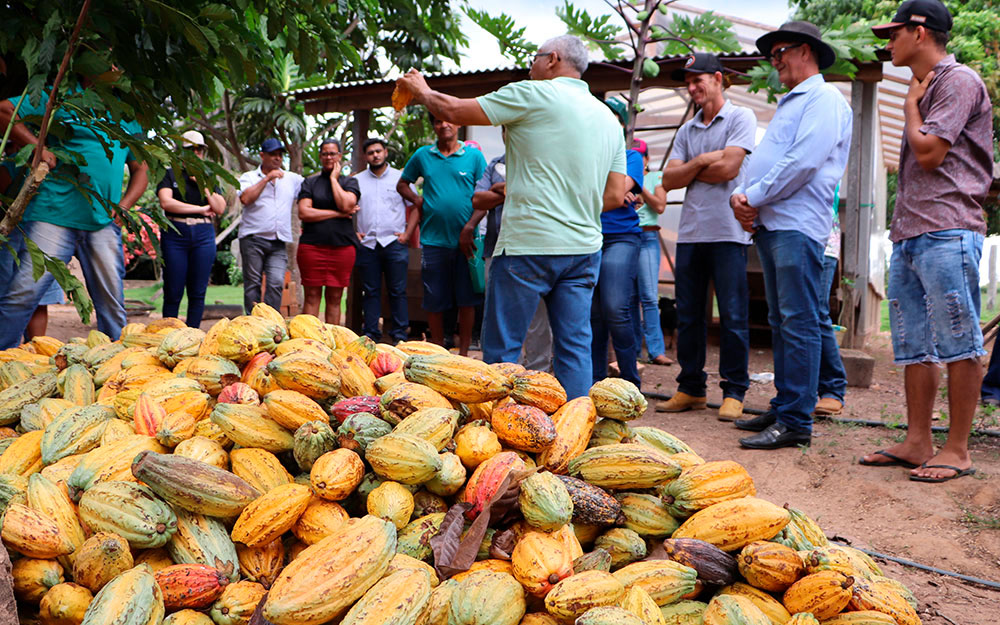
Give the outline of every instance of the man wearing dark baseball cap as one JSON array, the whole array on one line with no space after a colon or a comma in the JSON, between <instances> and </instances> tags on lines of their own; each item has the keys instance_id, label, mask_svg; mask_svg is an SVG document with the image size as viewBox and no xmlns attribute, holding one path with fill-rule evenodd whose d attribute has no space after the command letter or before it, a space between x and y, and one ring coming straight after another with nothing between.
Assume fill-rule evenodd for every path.
<instances>
[{"instance_id":1,"label":"man wearing dark baseball cap","mask_svg":"<svg viewBox=\"0 0 1000 625\"><path fill-rule=\"evenodd\" d=\"M791 21L757 39L758 50L770 60L787 92L782 98L762 140L747 160L745 181L730 196L730 206L745 229L753 232L762 267L772 336L776 394L764 415L735 421L736 428L760 433L739 440L743 448L768 449L810 444L814 410L817 404L822 338L820 318L824 250L832 231L834 191L844 172L849 155L853 120L850 107L835 86L826 83L819 71L832 65L836 54L822 39L818 28L807 21Z\"/></svg>"},{"instance_id":2,"label":"man wearing dark baseball cap","mask_svg":"<svg viewBox=\"0 0 1000 625\"><path fill-rule=\"evenodd\" d=\"M675 288L678 323L677 355L680 371L676 378L677 390L669 400L656 404L656 411L673 412L705 409L707 401L707 375L705 371L707 344L706 308L709 283L714 284L720 319L719 374L723 400L718 412L719 420L732 421L742 416L744 396L749 386L748 362L749 352L747 253L750 236L740 225L729 206L729 197L743 181L742 170L746 156L754 149L757 124L753 110L735 105L725 97L724 70L716 55L697 51L688 57L683 67L670 73L672 78L685 83L689 97L699 111L678 130L662 179L663 190L686 189L678 227L675 263Z\"/></svg>"},{"instance_id":3,"label":"man wearing dark baseball cap","mask_svg":"<svg viewBox=\"0 0 1000 625\"><path fill-rule=\"evenodd\" d=\"M913 74L904 103L905 126L900 151L897 194L889 236L893 244L887 292L893 311L891 327L895 364L904 366L908 425L905 441L863 457L860 464L872 466L903 466L911 469L911 481L942 482L974 473L967 443L976 407L982 374L978 358L986 354L980 324L979 264L986 228L982 207L993 177L992 109L984 83L975 71L959 63L945 50L952 21L946 7L936 0L908 0L900 6L892 22L873 27L874 34L887 40L893 65L909 67ZM935 453L931 430L933 408L942 364L947 366L950 427L946 443Z\"/></svg>"},{"instance_id":4,"label":"man wearing dark baseball cap","mask_svg":"<svg viewBox=\"0 0 1000 625\"><path fill-rule=\"evenodd\" d=\"M696 74L703 73L705 74L724 73L724 68L716 55L704 52L696 52L688 56L683 67L672 72L670 77L676 81L684 81L687 74Z\"/></svg>"},{"instance_id":5,"label":"man wearing dark baseball cap","mask_svg":"<svg viewBox=\"0 0 1000 625\"><path fill-rule=\"evenodd\" d=\"M912 25L917 26L922 26L928 29L940 32L949 32L952 27L952 16L946 7L938 0L908 0L900 6L891 22L871 27L874 33L879 38L888 39L891 31L902 26Z\"/></svg>"},{"instance_id":6,"label":"man wearing dark baseball cap","mask_svg":"<svg viewBox=\"0 0 1000 625\"><path fill-rule=\"evenodd\" d=\"M287 260L286 243L292 243L291 215L304 179L301 175L281 169L286 147L277 138L267 138L262 142L260 152L261 166L241 175L239 198L244 207L239 232L240 251L244 276L244 309L249 315L254 305L262 301L276 310L280 309ZM262 279L266 274L266 292L262 294Z\"/></svg>"}]
</instances>

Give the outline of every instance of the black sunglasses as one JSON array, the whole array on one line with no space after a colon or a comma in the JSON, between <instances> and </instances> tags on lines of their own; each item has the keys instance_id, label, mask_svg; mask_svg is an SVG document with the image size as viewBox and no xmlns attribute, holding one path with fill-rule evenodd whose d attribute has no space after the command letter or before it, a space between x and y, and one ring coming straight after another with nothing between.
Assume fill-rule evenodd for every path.
<instances>
[{"instance_id":1,"label":"black sunglasses","mask_svg":"<svg viewBox=\"0 0 1000 625\"><path fill-rule=\"evenodd\" d=\"M789 50L803 46L806 42L801 42L795 44L787 45L772 51L771 53L767 55L767 59L772 59L778 62L780 62L784 54Z\"/></svg>"}]
</instances>

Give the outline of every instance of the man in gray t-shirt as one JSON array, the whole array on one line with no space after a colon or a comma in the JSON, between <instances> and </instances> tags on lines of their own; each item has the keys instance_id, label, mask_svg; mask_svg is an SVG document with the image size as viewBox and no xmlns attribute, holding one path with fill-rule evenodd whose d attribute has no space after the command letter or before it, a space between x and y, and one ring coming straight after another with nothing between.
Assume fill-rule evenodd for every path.
<instances>
[{"instance_id":1,"label":"man in gray t-shirt","mask_svg":"<svg viewBox=\"0 0 1000 625\"><path fill-rule=\"evenodd\" d=\"M705 316L709 281L714 285L721 323L719 371L724 400L718 414L721 420L733 420L741 416L743 397L749 386L748 367L749 342L746 264L749 235L735 218L729 206L729 196L740 181L744 158L754 147L756 120L751 109L735 106L724 97L723 69L717 57L707 53L696 53L689 58L684 68L674 72L674 80L685 80L690 97L701 110L678 130L662 181L665 190L687 188L679 224L675 268L675 288L678 322L677 359L681 369L677 377L678 389L671 399L657 404L657 411L676 412L706 407L706 377L704 370L707 338Z\"/></svg>"}]
</instances>

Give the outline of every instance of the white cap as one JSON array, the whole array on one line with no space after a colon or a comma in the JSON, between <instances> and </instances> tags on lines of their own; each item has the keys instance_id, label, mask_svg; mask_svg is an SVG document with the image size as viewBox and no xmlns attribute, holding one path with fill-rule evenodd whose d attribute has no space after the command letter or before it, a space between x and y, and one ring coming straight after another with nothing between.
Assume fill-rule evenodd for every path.
<instances>
[{"instance_id":1,"label":"white cap","mask_svg":"<svg viewBox=\"0 0 1000 625\"><path fill-rule=\"evenodd\" d=\"M206 145L203 135L199 131L190 130L182 134L182 148L188 148L198 146L205 147Z\"/></svg>"}]
</instances>

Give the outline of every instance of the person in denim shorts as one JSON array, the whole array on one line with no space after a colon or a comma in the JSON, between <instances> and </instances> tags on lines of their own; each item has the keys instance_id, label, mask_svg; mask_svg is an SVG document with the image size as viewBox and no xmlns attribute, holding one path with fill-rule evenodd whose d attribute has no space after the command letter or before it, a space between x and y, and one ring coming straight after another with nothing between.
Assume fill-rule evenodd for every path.
<instances>
[{"instance_id":1,"label":"person in denim shorts","mask_svg":"<svg viewBox=\"0 0 1000 625\"><path fill-rule=\"evenodd\" d=\"M979 322L980 309L979 266L985 230L982 205L992 180L992 108L983 82L973 70L957 62L945 49L952 21L948 10L937 0L909 0L901 5L891 23L873 27L875 35L888 39L893 65L911 67L913 75L904 106L906 122L900 155L899 182L890 235L893 244L888 290L894 361L905 367L908 430L904 442L863 457L860 464L879 466L905 466L911 468L910 480L941 482L974 473L967 443L982 377L979 357L986 354ZM947 365L950 430L945 444L935 453L931 431L932 412L939 382L941 364Z\"/></svg>"}]
</instances>

